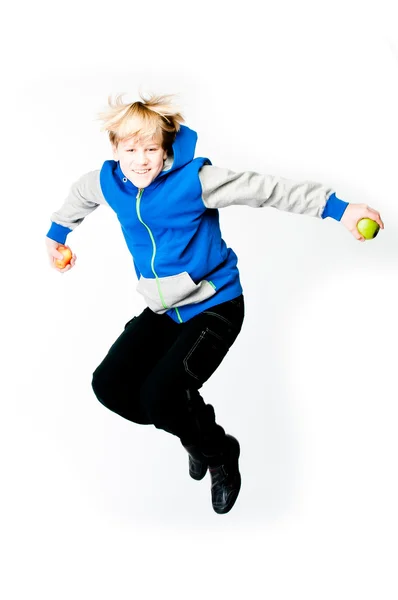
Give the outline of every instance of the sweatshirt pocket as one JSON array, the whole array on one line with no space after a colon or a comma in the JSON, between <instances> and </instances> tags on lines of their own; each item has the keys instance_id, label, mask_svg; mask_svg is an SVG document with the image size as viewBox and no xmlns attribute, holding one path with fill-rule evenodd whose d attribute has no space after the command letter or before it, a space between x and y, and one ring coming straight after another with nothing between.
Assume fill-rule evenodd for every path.
<instances>
[{"instance_id":1,"label":"sweatshirt pocket","mask_svg":"<svg viewBox=\"0 0 398 600\"><path fill-rule=\"evenodd\" d=\"M141 275L136 288L137 292L143 296L150 309L158 313L163 313L172 308L183 306L188 304L201 302L213 296L216 292L214 285L207 280L203 280L197 284L193 281L188 272L183 272L176 275L158 278L146 278Z\"/></svg>"}]
</instances>

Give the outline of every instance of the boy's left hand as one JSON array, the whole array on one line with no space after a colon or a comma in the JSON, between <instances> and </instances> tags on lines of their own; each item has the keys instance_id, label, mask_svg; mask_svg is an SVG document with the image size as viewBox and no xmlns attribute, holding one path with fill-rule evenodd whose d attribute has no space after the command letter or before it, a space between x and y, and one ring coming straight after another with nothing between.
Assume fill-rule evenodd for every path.
<instances>
[{"instance_id":1,"label":"boy's left hand","mask_svg":"<svg viewBox=\"0 0 398 600\"><path fill-rule=\"evenodd\" d=\"M357 228L357 223L363 218L369 218L378 223L381 229L384 229L384 224L378 212L365 204L349 204L346 208L340 221L352 234L356 239L363 242L367 240L360 234Z\"/></svg>"}]
</instances>

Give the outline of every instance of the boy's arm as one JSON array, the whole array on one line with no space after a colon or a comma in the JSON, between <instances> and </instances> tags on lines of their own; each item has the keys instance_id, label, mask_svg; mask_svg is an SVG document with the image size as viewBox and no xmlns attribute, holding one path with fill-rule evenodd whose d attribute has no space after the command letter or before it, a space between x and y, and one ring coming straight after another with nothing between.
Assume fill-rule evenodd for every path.
<instances>
[{"instance_id":1,"label":"boy's arm","mask_svg":"<svg viewBox=\"0 0 398 600\"><path fill-rule=\"evenodd\" d=\"M259 208L267 206L281 210L321 218L331 217L340 220L348 204L336 197L334 190L319 183L310 181L296 182L285 178L268 175L264 175L249 171L237 173L225 168L204 165L199 172L199 177L202 187L202 197L204 205L208 208L217 209L232 205L246 205Z\"/></svg>"},{"instance_id":2,"label":"boy's arm","mask_svg":"<svg viewBox=\"0 0 398 600\"><path fill-rule=\"evenodd\" d=\"M106 204L101 188L99 178L100 170L95 170L85 174L72 184L68 195L61 207L51 215L51 226L46 236L56 241L61 244L65 243L68 234L81 224L85 217L95 210L101 204Z\"/></svg>"}]
</instances>

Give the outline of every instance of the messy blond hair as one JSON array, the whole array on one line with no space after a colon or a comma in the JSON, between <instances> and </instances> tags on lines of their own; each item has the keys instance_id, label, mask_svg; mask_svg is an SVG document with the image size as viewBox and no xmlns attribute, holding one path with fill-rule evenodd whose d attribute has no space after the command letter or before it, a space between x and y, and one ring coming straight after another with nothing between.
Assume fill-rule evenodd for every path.
<instances>
[{"instance_id":1,"label":"messy blond hair","mask_svg":"<svg viewBox=\"0 0 398 600\"><path fill-rule=\"evenodd\" d=\"M141 100L131 103L123 103L121 99L124 93L117 95L113 103L111 96L108 96L108 109L98 114L98 120L104 121L100 131L108 131L109 138L112 145L117 147L119 142L137 136L145 140L155 136L161 138L163 150L170 151L175 137L180 128L180 124L184 122L184 118L177 107L172 104L173 95L157 95L151 94L147 99L139 92Z\"/></svg>"}]
</instances>

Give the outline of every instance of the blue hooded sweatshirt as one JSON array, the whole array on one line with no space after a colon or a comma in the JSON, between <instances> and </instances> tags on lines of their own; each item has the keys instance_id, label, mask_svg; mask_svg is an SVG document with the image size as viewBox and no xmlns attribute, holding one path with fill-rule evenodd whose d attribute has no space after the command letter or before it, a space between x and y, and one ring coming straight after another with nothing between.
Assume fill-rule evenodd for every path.
<instances>
[{"instance_id":1,"label":"blue hooded sweatshirt","mask_svg":"<svg viewBox=\"0 0 398 600\"><path fill-rule=\"evenodd\" d=\"M187 321L199 313L216 305L238 297L242 292L236 254L222 239L219 222L219 208L242 204L260 208L265 206L321 218L331 217L339 221L348 204L337 198L332 190L314 182L297 183L287 179L250 172L237 173L213 166L208 158L194 158L197 134L185 125L181 127L162 171L147 188L139 189L123 173L118 162L111 160L105 161L101 169L82 176L72 187L69 195L61 209L52 215L52 223L47 237L65 244L66 237L86 216L101 204L107 205L116 213L128 248L133 258L138 281L137 290L144 298L150 309L159 314L166 314L179 324Z\"/></svg>"}]
</instances>

